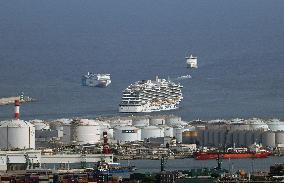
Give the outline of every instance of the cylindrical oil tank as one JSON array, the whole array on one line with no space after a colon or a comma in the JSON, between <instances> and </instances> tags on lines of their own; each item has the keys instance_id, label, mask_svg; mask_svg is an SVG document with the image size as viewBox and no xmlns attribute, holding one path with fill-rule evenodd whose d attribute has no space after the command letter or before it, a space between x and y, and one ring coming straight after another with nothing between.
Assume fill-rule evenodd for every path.
<instances>
[{"instance_id":1,"label":"cylindrical oil tank","mask_svg":"<svg viewBox=\"0 0 284 183\"><path fill-rule=\"evenodd\" d=\"M66 124L63 124L62 128L63 134L62 139L62 143L65 145L71 144L71 124L70 124L64 123Z\"/></svg>"},{"instance_id":2,"label":"cylindrical oil tank","mask_svg":"<svg viewBox=\"0 0 284 183\"><path fill-rule=\"evenodd\" d=\"M258 144L262 143L262 135L263 131L261 130L256 130L254 131L253 132L253 139L256 144Z\"/></svg>"},{"instance_id":3,"label":"cylindrical oil tank","mask_svg":"<svg viewBox=\"0 0 284 183\"><path fill-rule=\"evenodd\" d=\"M268 121L267 122L268 128L272 131L284 131L284 122L279 120L280 119L272 119Z\"/></svg>"},{"instance_id":4,"label":"cylindrical oil tank","mask_svg":"<svg viewBox=\"0 0 284 183\"><path fill-rule=\"evenodd\" d=\"M220 130L219 133L219 144L223 147L224 147L226 142L225 143L226 137L226 130Z\"/></svg>"},{"instance_id":5,"label":"cylindrical oil tank","mask_svg":"<svg viewBox=\"0 0 284 183\"><path fill-rule=\"evenodd\" d=\"M213 144L215 147L219 147L220 146L219 141L219 130L214 130L213 135Z\"/></svg>"},{"instance_id":6,"label":"cylindrical oil tank","mask_svg":"<svg viewBox=\"0 0 284 183\"><path fill-rule=\"evenodd\" d=\"M267 132L263 132L262 137L262 144L265 146L271 147L275 147L275 132L271 131L265 131Z\"/></svg>"},{"instance_id":7,"label":"cylindrical oil tank","mask_svg":"<svg viewBox=\"0 0 284 183\"><path fill-rule=\"evenodd\" d=\"M243 130L249 130L250 128L251 127L247 124L243 123L231 123L230 126L230 131Z\"/></svg>"},{"instance_id":8,"label":"cylindrical oil tank","mask_svg":"<svg viewBox=\"0 0 284 183\"><path fill-rule=\"evenodd\" d=\"M156 126L148 126L141 129L141 138L143 141L143 139L159 137L164 137L164 129Z\"/></svg>"},{"instance_id":9,"label":"cylindrical oil tank","mask_svg":"<svg viewBox=\"0 0 284 183\"><path fill-rule=\"evenodd\" d=\"M276 145L280 144L284 144L284 131L277 131L275 134L275 141Z\"/></svg>"},{"instance_id":10,"label":"cylindrical oil tank","mask_svg":"<svg viewBox=\"0 0 284 183\"><path fill-rule=\"evenodd\" d=\"M165 126L163 126L164 130L164 136L167 137L173 137L174 136L173 127Z\"/></svg>"},{"instance_id":11,"label":"cylindrical oil tank","mask_svg":"<svg viewBox=\"0 0 284 183\"><path fill-rule=\"evenodd\" d=\"M131 126L132 124L132 118L130 117L116 117L112 118L109 118L108 121L111 126L111 127L124 126Z\"/></svg>"},{"instance_id":12,"label":"cylindrical oil tank","mask_svg":"<svg viewBox=\"0 0 284 183\"><path fill-rule=\"evenodd\" d=\"M208 130L204 130L203 133L203 146L209 146L209 131Z\"/></svg>"},{"instance_id":13,"label":"cylindrical oil tank","mask_svg":"<svg viewBox=\"0 0 284 183\"><path fill-rule=\"evenodd\" d=\"M207 135L209 135L208 140L208 146L214 146L214 131L216 130L209 130L209 134Z\"/></svg>"},{"instance_id":14,"label":"cylindrical oil tank","mask_svg":"<svg viewBox=\"0 0 284 183\"><path fill-rule=\"evenodd\" d=\"M253 145L255 141L254 138L254 131L249 130L247 131L246 132L245 137L246 141L245 139L245 145L248 147L252 145L252 143Z\"/></svg>"},{"instance_id":15,"label":"cylindrical oil tank","mask_svg":"<svg viewBox=\"0 0 284 183\"><path fill-rule=\"evenodd\" d=\"M198 131L197 136L198 134L197 139L197 145L202 146L204 146L204 130L199 129L198 128L197 133Z\"/></svg>"},{"instance_id":16,"label":"cylindrical oil tank","mask_svg":"<svg viewBox=\"0 0 284 183\"><path fill-rule=\"evenodd\" d=\"M40 120L36 119L34 120L30 120L29 122L34 125L36 131L37 130L46 130L50 129L50 127L48 123L43 121L44 120Z\"/></svg>"},{"instance_id":17,"label":"cylindrical oil tank","mask_svg":"<svg viewBox=\"0 0 284 183\"><path fill-rule=\"evenodd\" d=\"M154 126L161 125L165 125L165 117L163 116L154 116L150 117L150 122L149 120L150 125Z\"/></svg>"},{"instance_id":18,"label":"cylindrical oil tank","mask_svg":"<svg viewBox=\"0 0 284 183\"><path fill-rule=\"evenodd\" d=\"M184 128L182 127L177 127L175 128L174 129L174 137L175 137L177 142L180 143L182 142L182 133L184 130Z\"/></svg>"},{"instance_id":19,"label":"cylindrical oil tank","mask_svg":"<svg viewBox=\"0 0 284 183\"><path fill-rule=\"evenodd\" d=\"M234 144L233 137L234 132L230 131L231 132L226 133L225 138L226 136L226 140L224 141L226 141L226 145L230 147L233 147Z\"/></svg>"},{"instance_id":20,"label":"cylindrical oil tank","mask_svg":"<svg viewBox=\"0 0 284 183\"><path fill-rule=\"evenodd\" d=\"M241 147L246 147L246 141L245 134L246 136L246 131L239 131L238 138L239 136L239 141L238 146Z\"/></svg>"},{"instance_id":21,"label":"cylindrical oil tank","mask_svg":"<svg viewBox=\"0 0 284 183\"><path fill-rule=\"evenodd\" d=\"M141 129L135 128L137 127L129 126L123 126L121 127L116 127L114 130L114 139L120 142L126 142L141 141Z\"/></svg>"},{"instance_id":22,"label":"cylindrical oil tank","mask_svg":"<svg viewBox=\"0 0 284 183\"><path fill-rule=\"evenodd\" d=\"M237 129L235 132L234 130L232 135L233 139L233 146L238 147L239 147L239 132Z\"/></svg>"},{"instance_id":23,"label":"cylindrical oil tank","mask_svg":"<svg viewBox=\"0 0 284 183\"><path fill-rule=\"evenodd\" d=\"M33 125L28 122L21 120L11 120L9 121L4 121L1 123L0 130L0 148L3 149L34 149L35 147L35 129L34 125Z\"/></svg>"},{"instance_id":24,"label":"cylindrical oil tank","mask_svg":"<svg viewBox=\"0 0 284 183\"><path fill-rule=\"evenodd\" d=\"M142 127L149 126L149 118L147 117L134 117L132 120L132 125L136 127Z\"/></svg>"},{"instance_id":25,"label":"cylindrical oil tank","mask_svg":"<svg viewBox=\"0 0 284 183\"><path fill-rule=\"evenodd\" d=\"M102 121L98 121L100 128L100 137L102 140L103 136L103 132L107 132L108 138L112 139L113 137L113 130L110 125L109 123Z\"/></svg>"},{"instance_id":26,"label":"cylindrical oil tank","mask_svg":"<svg viewBox=\"0 0 284 183\"><path fill-rule=\"evenodd\" d=\"M182 143L187 144L195 144L197 143L198 133L197 131L183 131L182 134Z\"/></svg>"},{"instance_id":27,"label":"cylindrical oil tank","mask_svg":"<svg viewBox=\"0 0 284 183\"><path fill-rule=\"evenodd\" d=\"M181 118L182 117L171 115L167 116L166 115L165 121L166 125L172 126L176 125L180 125L182 123Z\"/></svg>"},{"instance_id":28,"label":"cylindrical oil tank","mask_svg":"<svg viewBox=\"0 0 284 183\"><path fill-rule=\"evenodd\" d=\"M81 145L82 144L94 144L100 142L100 128L99 123L93 120L83 119L74 119L71 123L71 141Z\"/></svg>"}]
</instances>

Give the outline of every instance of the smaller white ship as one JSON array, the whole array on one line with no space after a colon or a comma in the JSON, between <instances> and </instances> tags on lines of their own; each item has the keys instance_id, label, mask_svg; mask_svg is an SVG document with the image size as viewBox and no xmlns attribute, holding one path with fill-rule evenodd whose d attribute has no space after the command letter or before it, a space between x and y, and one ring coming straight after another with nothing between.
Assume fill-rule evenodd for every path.
<instances>
[{"instance_id":1,"label":"smaller white ship","mask_svg":"<svg viewBox=\"0 0 284 183\"><path fill-rule=\"evenodd\" d=\"M110 74L95 74L88 72L87 74L82 76L82 84L83 86L100 87L107 87L111 82L111 78Z\"/></svg>"},{"instance_id":2,"label":"smaller white ship","mask_svg":"<svg viewBox=\"0 0 284 183\"><path fill-rule=\"evenodd\" d=\"M184 57L186 58L186 63L188 68L198 68L197 61L197 57L194 57L192 54L189 56Z\"/></svg>"}]
</instances>

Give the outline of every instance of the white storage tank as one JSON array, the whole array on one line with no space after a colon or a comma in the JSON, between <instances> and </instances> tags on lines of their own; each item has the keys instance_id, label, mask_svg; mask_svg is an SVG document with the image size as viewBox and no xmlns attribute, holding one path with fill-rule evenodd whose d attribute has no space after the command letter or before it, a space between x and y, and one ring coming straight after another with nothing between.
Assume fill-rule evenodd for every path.
<instances>
[{"instance_id":1,"label":"white storage tank","mask_svg":"<svg viewBox=\"0 0 284 183\"><path fill-rule=\"evenodd\" d=\"M224 146L226 142L225 141L227 137L226 136L227 133L226 130L220 130L219 133L219 144L222 146Z\"/></svg>"},{"instance_id":2,"label":"white storage tank","mask_svg":"<svg viewBox=\"0 0 284 183\"><path fill-rule=\"evenodd\" d=\"M268 121L267 122L268 128L272 131L284 131L284 122L279 120L280 119L272 119Z\"/></svg>"},{"instance_id":3,"label":"white storage tank","mask_svg":"<svg viewBox=\"0 0 284 183\"><path fill-rule=\"evenodd\" d=\"M214 144L214 131L216 130L208 130L209 132L208 142L208 146L213 146Z\"/></svg>"},{"instance_id":4,"label":"white storage tank","mask_svg":"<svg viewBox=\"0 0 284 183\"><path fill-rule=\"evenodd\" d=\"M264 146L275 147L275 132L271 131L267 131L263 133L262 136L262 143Z\"/></svg>"},{"instance_id":5,"label":"white storage tank","mask_svg":"<svg viewBox=\"0 0 284 183\"><path fill-rule=\"evenodd\" d=\"M166 126L162 126L164 129L164 136L167 137L173 137L174 136L174 132L173 127Z\"/></svg>"},{"instance_id":6,"label":"white storage tank","mask_svg":"<svg viewBox=\"0 0 284 183\"><path fill-rule=\"evenodd\" d=\"M233 147L234 144L233 139L233 132L229 132L227 133L226 134L226 138L225 142L226 140L226 145L232 147Z\"/></svg>"},{"instance_id":7,"label":"white storage tank","mask_svg":"<svg viewBox=\"0 0 284 183\"><path fill-rule=\"evenodd\" d=\"M234 130L232 134L233 140L233 145L237 147L239 147L239 132L237 129L235 132Z\"/></svg>"},{"instance_id":8,"label":"white storage tank","mask_svg":"<svg viewBox=\"0 0 284 183\"><path fill-rule=\"evenodd\" d=\"M239 136L238 134L239 138L239 141L238 146L241 147L246 147L246 131L239 131Z\"/></svg>"},{"instance_id":9,"label":"white storage tank","mask_svg":"<svg viewBox=\"0 0 284 183\"><path fill-rule=\"evenodd\" d=\"M60 127L62 127L62 131L61 129L63 135L62 138L62 143L66 145L71 144L71 124L66 123L61 125L64 125Z\"/></svg>"},{"instance_id":10,"label":"white storage tank","mask_svg":"<svg viewBox=\"0 0 284 183\"><path fill-rule=\"evenodd\" d=\"M219 130L214 130L213 135L213 144L215 147L219 147L220 146L219 135Z\"/></svg>"},{"instance_id":11,"label":"white storage tank","mask_svg":"<svg viewBox=\"0 0 284 183\"><path fill-rule=\"evenodd\" d=\"M148 117L144 117L140 116L142 117L134 117L132 120L132 125L136 127L142 127L149 126L149 118Z\"/></svg>"},{"instance_id":12,"label":"white storage tank","mask_svg":"<svg viewBox=\"0 0 284 183\"><path fill-rule=\"evenodd\" d=\"M135 128L137 127L129 126L123 126L121 127L116 127L114 130L114 139L120 142L126 142L141 141L141 129Z\"/></svg>"},{"instance_id":13,"label":"white storage tank","mask_svg":"<svg viewBox=\"0 0 284 183\"><path fill-rule=\"evenodd\" d=\"M83 119L74 119L71 123L71 141L81 145L82 144L94 144L100 142L100 131L101 129L98 122L93 120Z\"/></svg>"},{"instance_id":14,"label":"white storage tank","mask_svg":"<svg viewBox=\"0 0 284 183\"><path fill-rule=\"evenodd\" d=\"M33 119L35 120L30 120L29 122L34 125L36 131L37 130L46 130L50 129L50 127L48 123L43 121L44 120Z\"/></svg>"},{"instance_id":15,"label":"white storage tank","mask_svg":"<svg viewBox=\"0 0 284 183\"><path fill-rule=\"evenodd\" d=\"M1 122L0 129L0 148L3 149L17 149L15 148L22 149L34 149L35 147L35 129L34 125L33 125L28 122L22 120L16 119L15 120L3 121Z\"/></svg>"},{"instance_id":16,"label":"white storage tank","mask_svg":"<svg viewBox=\"0 0 284 183\"><path fill-rule=\"evenodd\" d=\"M258 144L262 143L262 136L261 138L263 131L261 130L255 130L257 131L253 131L253 139L256 144Z\"/></svg>"},{"instance_id":17,"label":"white storage tank","mask_svg":"<svg viewBox=\"0 0 284 183\"><path fill-rule=\"evenodd\" d=\"M245 143L247 147L248 147L255 143L254 136L254 131L248 130L250 131L246 131L245 138L246 139Z\"/></svg>"},{"instance_id":18,"label":"white storage tank","mask_svg":"<svg viewBox=\"0 0 284 183\"><path fill-rule=\"evenodd\" d=\"M121 126L131 126L132 124L132 118L130 117L115 117L110 119L109 118L109 122L112 127Z\"/></svg>"},{"instance_id":19,"label":"white storage tank","mask_svg":"<svg viewBox=\"0 0 284 183\"><path fill-rule=\"evenodd\" d=\"M113 130L110 125L109 123L102 121L95 121L99 124L100 128L100 136L101 140L103 137L103 132L107 132L108 138L111 139L113 138Z\"/></svg>"},{"instance_id":20,"label":"white storage tank","mask_svg":"<svg viewBox=\"0 0 284 183\"><path fill-rule=\"evenodd\" d=\"M182 117L171 115L170 115L166 117L165 120L165 124L169 126L181 125L180 124L182 123L181 118Z\"/></svg>"},{"instance_id":21,"label":"white storage tank","mask_svg":"<svg viewBox=\"0 0 284 183\"><path fill-rule=\"evenodd\" d=\"M161 125L165 125L165 116L151 116L150 119L149 124L150 122L150 125L154 126Z\"/></svg>"},{"instance_id":22,"label":"white storage tank","mask_svg":"<svg viewBox=\"0 0 284 183\"><path fill-rule=\"evenodd\" d=\"M278 131L276 132L275 133L275 141L276 145L280 144L284 144L284 131Z\"/></svg>"},{"instance_id":23,"label":"white storage tank","mask_svg":"<svg viewBox=\"0 0 284 183\"><path fill-rule=\"evenodd\" d=\"M141 138L143 141L146 137L147 140L147 138L151 138L152 136L152 138L159 137L164 137L164 129L162 127L152 126L148 126L141 129Z\"/></svg>"}]
</instances>

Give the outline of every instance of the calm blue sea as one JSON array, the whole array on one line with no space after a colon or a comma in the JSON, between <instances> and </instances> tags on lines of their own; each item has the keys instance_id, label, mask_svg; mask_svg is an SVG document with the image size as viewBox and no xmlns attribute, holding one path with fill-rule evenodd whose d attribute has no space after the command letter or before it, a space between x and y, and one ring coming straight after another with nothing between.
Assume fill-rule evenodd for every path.
<instances>
[{"instance_id":1,"label":"calm blue sea","mask_svg":"<svg viewBox=\"0 0 284 183\"><path fill-rule=\"evenodd\" d=\"M284 118L284 7L284 0L268 0L209 0L205 1L189 0L136 0L125 0L121 1L113 0L102 1L86 0L62 0L58 1L46 0L29 0L23 1L7 0L0 2L0 97L17 95L22 91L27 95L37 98L37 102L21 105L21 118L26 119L36 118L47 119L78 116L93 117L100 115L116 115L123 89L135 81L145 79L153 79L157 75L164 78L192 74L192 79L182 81L184 98L180 109L166 113L181 115L185 120L242 117ZM112 77L112 83L107 89L82 87L80 82L81 76L89 71L97 73L110 73ZM187 51L198 56L199 66L197 70L186 70L184 57ZM0 119L10 119L13 115L13 106L0 106Z\"/></svg>"}]
</instances>

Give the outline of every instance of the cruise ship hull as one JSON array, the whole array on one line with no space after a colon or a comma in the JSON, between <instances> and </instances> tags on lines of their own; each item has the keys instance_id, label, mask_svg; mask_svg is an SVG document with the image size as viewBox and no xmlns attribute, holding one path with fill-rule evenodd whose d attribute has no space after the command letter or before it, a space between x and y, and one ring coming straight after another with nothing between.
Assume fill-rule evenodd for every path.
<instances>
[{"instance_id":1,"label":"cruise ship hull","mask_svg":"<svg viewBox=\"0 0 284 183\"><path fill-rule=\"evenodd\" d=\"M176 105L161 105L159 106L119 106L119 112L122 113L144 113L142 112L146 113L158 111L164 111L176 109L179 107Z\"/></svg>"}]
</instances>

